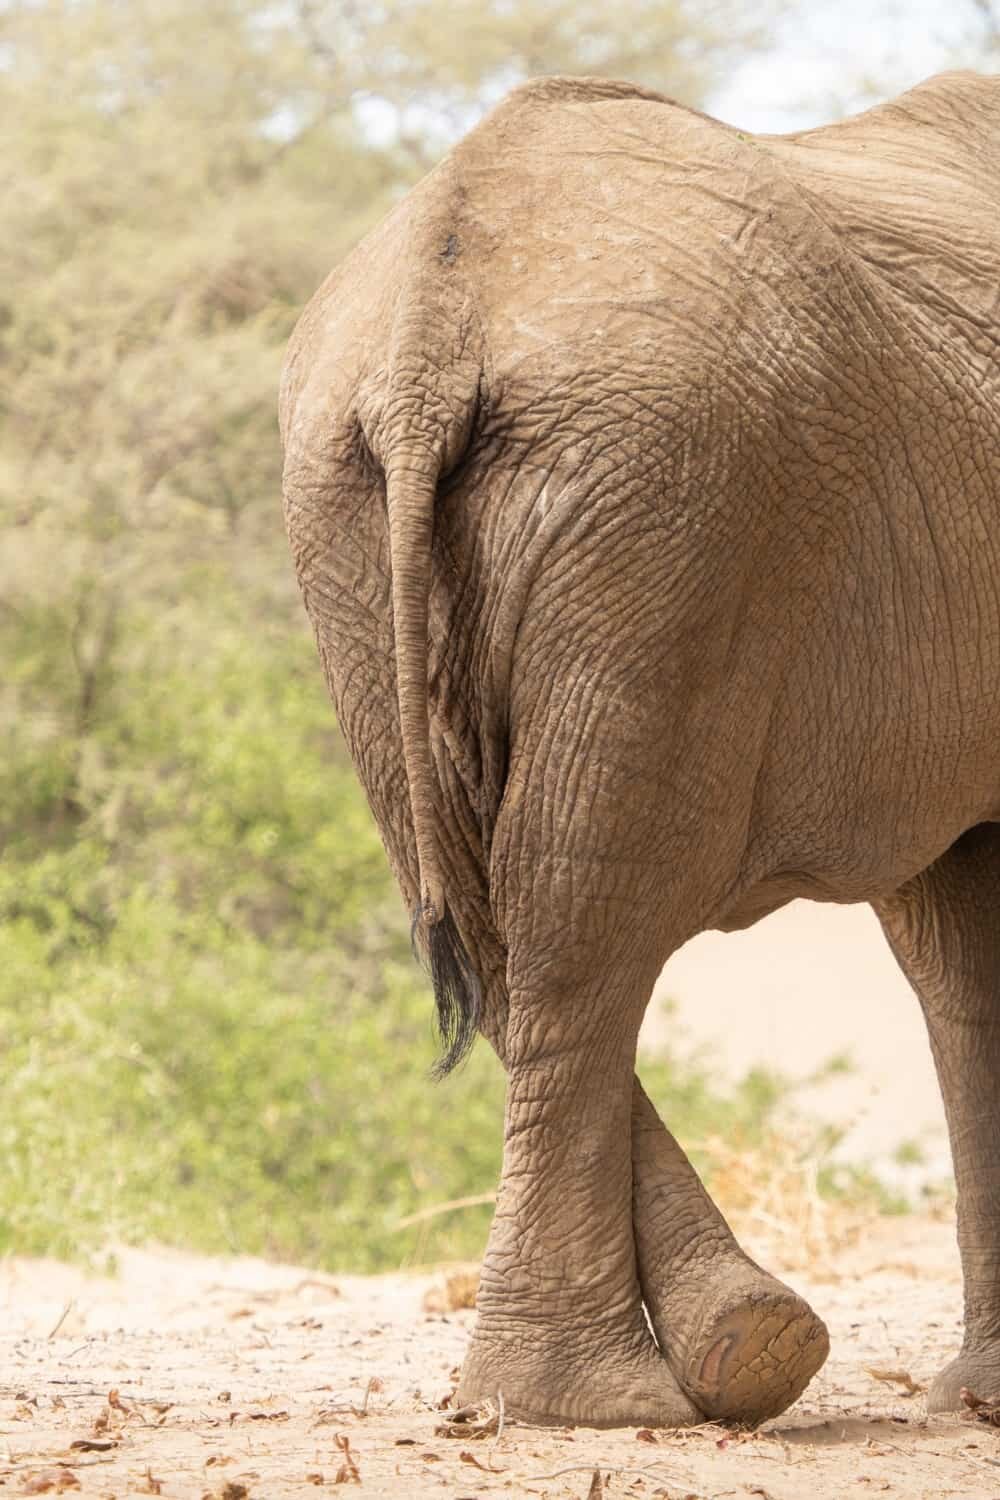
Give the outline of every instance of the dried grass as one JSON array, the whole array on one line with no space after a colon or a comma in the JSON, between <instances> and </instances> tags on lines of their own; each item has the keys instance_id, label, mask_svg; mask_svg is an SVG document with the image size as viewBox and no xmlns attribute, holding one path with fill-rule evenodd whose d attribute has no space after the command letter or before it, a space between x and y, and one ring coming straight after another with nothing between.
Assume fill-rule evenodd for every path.
<instances>
[{"instance_id":1,"label":"dried grass","mask_svg":"<svg viewBox=\"0 0 1000 1500\"><path fill-rule=\"evenodd\" d=\"M475 1308L479 1279L479 1263L469 1263L448 1267L444 1272L443 1281L427 1290L423 1299L423 1310L430 1314L445 1314L458 1310Z\"/></svg>"},{"instance_id":2,"label":"dried grass","mask_svg":"<svg viewBox=\"0 0 1000 1500\"><path fill-rule=\"evenodd\" d=\"M710 1164L712 1194L724 1210L738 1238L749 1243L767 1259L790 1271L803 1271L824 1280L840 1280L838 1264L843 1251L855 1245L879 1214L879 1206L871 1194L858 1199L823 1196L820 1189L820 1175L827 1163L826 1152L808 1149L777 1133L755 1148L736 1148L720 1138L710 1138L699 1148Z\"/></svg>"}]
</instances>

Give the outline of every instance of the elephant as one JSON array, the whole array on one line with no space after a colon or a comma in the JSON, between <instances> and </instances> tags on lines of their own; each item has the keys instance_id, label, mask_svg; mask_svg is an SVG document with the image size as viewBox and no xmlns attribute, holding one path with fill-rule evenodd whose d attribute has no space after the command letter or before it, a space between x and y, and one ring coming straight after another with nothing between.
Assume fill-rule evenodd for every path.
<instances>
[{"instance_id":1,"label":"elephant","mask_svg":"<svg viewBox=\"0 0 1000 1500\"><path fill-rule=\"evenodd\" d=\"M805 1300L747 1256L635 1077L637 1033L657 975L670 954L702 929L740 930L794 898L871 903L923 1008L950 1126L964 1285L964 1344L929 1391L930 1410L956 1408L961 1386L1000 1395L1000 79L952 71L848 120L790 135L752 135L628 82L554 77L527 82L470 131L328 278L303 313L287 351L280 396L285 522L299 583L337 715L432 975L448 1070L482 1033L506 1070L503 1167L457 1399L468 1403L502 1392L509 1415L538 1424L681 1426L710 1419L739 1426L775 1417L800 1395L829 1352L827 1329Z\"/></svg>"}]
</instances>

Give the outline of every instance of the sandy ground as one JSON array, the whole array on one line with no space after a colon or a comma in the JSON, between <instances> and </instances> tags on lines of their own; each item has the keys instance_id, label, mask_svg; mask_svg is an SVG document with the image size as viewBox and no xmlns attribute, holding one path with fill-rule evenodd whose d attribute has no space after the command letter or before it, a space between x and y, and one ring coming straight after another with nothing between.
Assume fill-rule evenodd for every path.
<instances>
[{"instance_id":1,"label":"sandy ground","mask_svg":"<svg viewBox=\"0 0 1000 1500\"><path fill-rule=\"evenodd\" d=\"M760 1063L799 1079L809 1075L835 1054L849 1054L853 1069L803 1092L803 1108L848 1130L841 1152L848 1159L869 1158L886 1175L908 1189L951 1173L942 1106L920 1008L890 953L873 912L866 906L842 906L798 901L740 934L706 933L691 941L670 960L657 987L657 997L673 1001L675 1021L653 999L644 1035L653 1046L677 1028L685 1045L691 1039L703 1046L720 1072L733 1078ZM922 1165L899 1168L892 1155L903 1141L918 1143L924 1156Z\"/></svg>"},{"instance_id":2,"label":"sandy ground","mask_svg":"<svg viewBox=\"0 0 1000 1500\"><path fill-rule=\"evenodd\" d=\"M832 1328L833 1356L799 1403L781 1419L746 1437L711 1427L685 1433L529 1429L507 1422L500 1434L446 1436L439 1429L473 1314L430 1311L443 1277L333 1278L250 1260L207 1260L169 1252L123 1251L117 1278L99 1278L57 1263L12 1260L0 1265L0 1484L9 1495L77 1490L82 1496L277 1497L308 1494L341 1483L373 1496L433 1496L668 1497L755 1496L780 1500L823 1500L880 1493L909 1497L1000 1497L1000 1429L958 1419L926 1421L921 1394L906 1395L903 1381L880 1382L869 1370L904 1372L919 1384L930 1378L957 1344L960 1294L951 1225L912 1218L879 1222L836 1261L837 1279L795 1277Z\"/></svg>"}]
</instances>

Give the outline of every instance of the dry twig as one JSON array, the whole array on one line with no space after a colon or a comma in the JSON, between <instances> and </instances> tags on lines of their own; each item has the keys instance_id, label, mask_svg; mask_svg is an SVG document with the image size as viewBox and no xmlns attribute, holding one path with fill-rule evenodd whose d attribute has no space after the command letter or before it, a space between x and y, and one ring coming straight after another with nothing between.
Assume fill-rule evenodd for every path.
<instances>
[{"instance_id":1,"label":"dry twig","mask_svg":"<svg viewBox=\"0 0 1000 1500\"><path fill-rule=\"evenodd\" d=\"M878 1381L889 1384L902 1385L909 1396L923 1392L927 1388L922 1384L914 1380L908 1371L901 1369L882 1369L871 1367L865 1367L865 1371L869 1376Z\"/></svg>"},{"instance_id":2,"label":"dry twig","mask_svg":"<svg viewBox=\"0 0 1000 1500\"><path fill-rule=\"evenodd\" d=\"M458 1198L433 1205L397 1220L397 1229L404 1229L446 1213L471 1207L491 1205L496 1201L496 1191L491 1191Z\"/></svg>"}]
</instances>

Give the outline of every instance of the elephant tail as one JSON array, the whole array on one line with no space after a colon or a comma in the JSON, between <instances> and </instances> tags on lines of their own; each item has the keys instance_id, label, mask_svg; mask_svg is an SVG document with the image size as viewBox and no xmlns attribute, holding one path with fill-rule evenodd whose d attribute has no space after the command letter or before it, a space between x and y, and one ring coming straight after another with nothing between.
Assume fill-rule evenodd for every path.
<instances>
[{"instance_id":1,"label":"elephant tail","mask_svg":"<svg viewBox=\"0 0 1000 1500\"><path fill-rule=\"evenodd\" d=\"M430 741L428 670L429 662L429 604L435 505L441 459L431 446L420 445L415 450L407 444L396 450L387 468L386 483L399 720L418 866L419 896L412 922L413 947L425 950L434 990L440 1031L445 1050L434 1072L440 1077L450 1071L469 1050L477 1033L481 1012L481 988L447 903L438 834L439 790Z\"/></svg>"}]
</instances>

